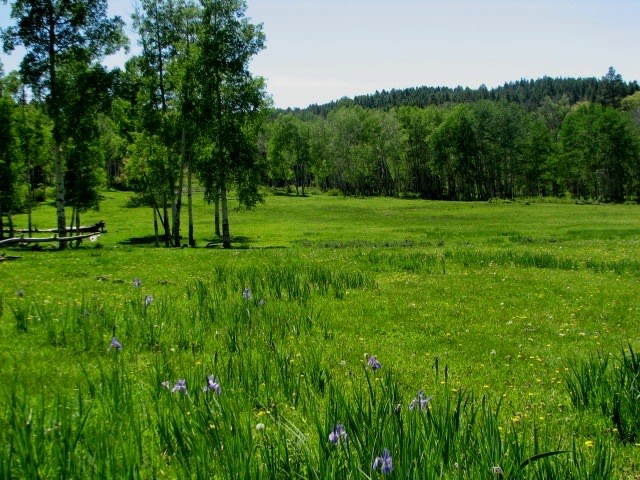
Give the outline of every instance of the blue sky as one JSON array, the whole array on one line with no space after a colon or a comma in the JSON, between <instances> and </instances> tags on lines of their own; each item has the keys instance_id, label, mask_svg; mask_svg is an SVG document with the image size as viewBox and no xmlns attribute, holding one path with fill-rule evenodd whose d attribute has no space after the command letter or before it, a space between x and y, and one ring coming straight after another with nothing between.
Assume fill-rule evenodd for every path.
<instances>
[{"instance_id":1,"label":"blue sky","mask_svg":"<svg viewBox=\"0 0 640 480\"><path fill-rule=\"evenodd\" d=\"M521 0L438 0L248 0L247 16L255 23L262 23L266 38L266 48L252 61L251 72L267 78L267 87L277 107L298 107L387 89L420 86L467 86L475 89L483 83L491 88L508 81L539 78L546 75L554 77L602 77L612 65L626 81L640 80L639 30L640 0ZM130 0L110 1L110 10L127 21L135 3ZM17 66L19 54L12 57L0 56L6 72ZM9 5L0 4L0 26L8 25ZM106 61L111 65L122 64L124 54Z\"/></svg>"}]
</instances>

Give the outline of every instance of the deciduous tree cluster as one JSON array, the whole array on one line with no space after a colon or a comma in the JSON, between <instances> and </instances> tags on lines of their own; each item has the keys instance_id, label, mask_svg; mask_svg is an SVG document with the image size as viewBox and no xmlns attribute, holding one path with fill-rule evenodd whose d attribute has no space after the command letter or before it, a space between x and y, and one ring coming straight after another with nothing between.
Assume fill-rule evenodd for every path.
<instances>
[{"instance_id":1,"label":"deciduous tree cluster","mask_svg":"<svg viewBox=\"0 0 640 480\"><path fill-rule=\"evenodd\" d=\"M305 196L308 186L355 196L379 195L454 200L481 200L530 196L562 196L601 201L636 201L640 199L640 91L636 82L626 83L612 67L602 78L520 80L495 89L430 87L385 91L294 111L271 110L264 80L248 71L250 62L266 45L261 25L251 24L244 0L140 0L132 20L141 45L141 54L131 57L122 69L108 70L100 63L104 56L126 46L122 18L107 18L107 0L16 0L11 3L14 25L1 32L6 52L21 44L27 50L19 71L0 75L0 237L13 229L12 214L21 211L27 212L48 193L56 202L58 232L63 237L68 224L80 226L80 213L98 206L102 187L134 189L137 200L150 207L157 245L182 246L183 204L187 203L188 245L194 245L192 203L194 184L214 206L215 234L226 248L231 245L228 202L232 193L241 205L251 207L261 200L260 187L284 188Z\"/></svg>"},{"instance_id":2,"label":"deciduous tree cluster","mask_svg":"<svg viewBox=\"0 0 640 480\"><path fill-rule=\"evenodd\" d=\"M107 18L107 0L17 0L12 3L13 26L3 31L4 49L9 51L21 43L27 51L19 71L3 81L0 115L5 119L0 136L0 169L3 173L0 213L8 218L21 207L19 189L26 184L29 191L37 190L34 167L43 163L48 175L42 178L44 186L55 185L59 235L66 231L66 207L73 206L72 221L79 225L80 212L98 207L99 189L105 186L133 188L152 209L157 243L181 246L182 197L186 190L189 216L189 245L194 244L191 204L192 176L197 175L208 199L221 209L220 239L226 248L231 244L227 201L228 191L234 188L243 204L251 206L259 199L256 139L267 101L263 79L253 77L247 68L251 59L265 46L261 26L252 24L245 16L246 5L243 0L141 0L132 19L142 47L141 54L130 59L123 70L106 71L99 60L125 45L122 18ZM49 121L36 128L26 111L42 112ZM54 151L50 159L41 161L42 147L45 143ZM30 99L18 95L28 87ZM38 136L23 132L38 129Z\"/></svg>"},{"instance_id":3,"label":"deciduous tree cluster","mask_svg":"<svg viewBox=\"0 0 640 480\"><path fill-rule=\"evenodd\" d=\"M295 185L297 191L312 184L324 190L334 189L346 195L404 195L428 199L465 200L481 200L530 196L563 196L600 201L637 201L640 197L640 103L636 85L624 83L619 75L612 68L602 80L584 84L597 86L585 91L598 100L590 101L578 96L575 102L564 92L561 96L541 98L534 108L526 102L510 101L501 94L487 93L485 99L424 106L395 105L389 108L365 108L359 100L346 100L320 108L313 106L305 110L281 112L269 123L267 150L270 168L269 183L276 187ZM537 82L531 82L532 91L521 90L522 99L533 99ZM575 86L580 82L560 83ZM489 99L493 94L500 99Z\"/></svg>"}]
</instances>

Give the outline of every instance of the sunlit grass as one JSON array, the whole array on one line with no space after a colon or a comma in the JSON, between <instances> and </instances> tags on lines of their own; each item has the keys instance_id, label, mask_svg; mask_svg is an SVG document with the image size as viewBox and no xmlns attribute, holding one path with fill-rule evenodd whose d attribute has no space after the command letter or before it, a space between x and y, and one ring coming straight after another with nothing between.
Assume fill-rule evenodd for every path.
<instances>
[{"instance_id":1,"label":"sunlit grass","mask_svg":"<svg viewBox=\"0 0 640 480\"><path fill-rule=\"evenodd\" d=\"M613 421L596 410L576 409L566 382L571 368L595 355L616 357L628 344L637 350L639 337L640 216L635 205L602 206L540 203L455 203L314 196L306 198L271 196L257 210L231 212L236 249L154 249L131 240L148 238L152 232L151 209L125 208L129 194L107 191L101 212L87 212L84 223L105 219L108 232L97 241L66 252L13 250L22 259L0 263L0 400L0 434L12 455L4 455L0 469L5 478L30 477L40 467L42 476L161 477L209 477L215 468L222 479L231 471L252 477L280 477L295 473L307 477L329 478L373 476L372 463L388 447L397 478L472 478L491 477L493 466L526 478L565 478L569 473L603 479L612 467L616 477L631 478L640 461L640 449L632 442L620 442ZM212 208L200 203L196 209L198 246L212 239ZM432 397L428 416L418 417L407 408L420 389ZM343 423L351 441L343 450L334 448L327 439L337 422ZM50 227L53 209L45 206L35 212L36 224ZM221 395L202 391L210 374L220 381ZM173 385L184 378L190 395L164 389L162 381ZM367 368L366 354L375 355L384 367L376 373ZM462 437L448 422L457 415L470 434ZM123 349L110 348L114 333ZM24 433L25 423L40 430Z\"/></svg>"}]
</instances>

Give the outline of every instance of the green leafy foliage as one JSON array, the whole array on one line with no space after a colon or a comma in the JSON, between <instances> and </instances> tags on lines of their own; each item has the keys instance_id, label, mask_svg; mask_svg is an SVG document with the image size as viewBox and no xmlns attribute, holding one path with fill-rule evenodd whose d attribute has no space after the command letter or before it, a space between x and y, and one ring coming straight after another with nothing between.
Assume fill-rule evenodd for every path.
<instances>
[{"instance_id":1,"label":"green leafy foliage","mask_svg":"<svg viewBox=\"0 0 640 480\"><path fill-rule=\"evenodd\" d=\"M637 166L640 153L640 131L628 112L595 103L586 103L570 108L567 98L555 101L548 98L535 111L529 111L517 102L484 100L447 107L397 107L387 111L364 108L358 105L342 105L330 110L326 117L304 115L285 112L275 117L268 131L267 153L278 180L274 185L284 188L295 181L291 160L298 156L289 143L303 132L303 145L309 145L309 182L325 190L337 189L345 195L366 196L378 195L418 197L432 199L465 200L509 199L530 196L564 196L584 200L619 202L637 200Z\"/></svg>"}]
</instances>

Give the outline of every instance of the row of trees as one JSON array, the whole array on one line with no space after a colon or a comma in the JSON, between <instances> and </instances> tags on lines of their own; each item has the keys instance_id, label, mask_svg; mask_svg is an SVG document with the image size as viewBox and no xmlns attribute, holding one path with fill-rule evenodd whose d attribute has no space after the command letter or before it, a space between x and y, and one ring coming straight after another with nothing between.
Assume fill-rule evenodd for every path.
<instances>
[{"instance_id":1,"label":"row of trees","mask_svg":"<svg viewBox=\"0 0 640 480\"><path fill-rule=\"evenodd\" d=\"M586 101L572 105L565 96L556 102L548 98L533 112L514 102L485 100L457 105L420 107L402 106L386 110L370 109L351 103L332 109L325 115L286 112L276 116L269 126L267 153L270 164L270 183L275 186L285 186L293 182L299 192L312 183L326 189L336 189L347 195L409 195L428 199L477 200L523 196L570 195L574 197L616 202L640 199L640 125L637 121L640 92L620 100L621 108Z\"/></svg>"},{"instance_id":2,"label":"row of trees","mask_svg":"<svg viewBox=\"0 0 640 480\"><path fill-rule=\"evenodd\" d=\"M123 21L118 18L108 19L106 15L106 1L87 1L83 3L65 2L44 2L17 0L12 5L12 16L17 23L3 32L4 50L10 51L20 44L26 48L27 52L21 64L20 81L23 85L18 89L22 94L21 102L26 103L25 86L29 85L33 98L44 99L43 106L51 127L51 154L55 178L55 193L58 231L60 236L66 236L66 192L65 183L69 175L81 190L85 184L76 177L86 168L83 161L90 153L90 144L93 135L92 120L99 101L93 95L99 90L105 71L96 64L95 60L120 48L125 42L122 32ZM13 165L21 153L26 164L27 178L31 174L28 164L31 160L29 152L31 145L20 136L16 136L16 145L4 143L3 153L5 168L9 174L17 169ZM4 191L3 210L11 210L11 202L15 195ZM7 125L18 123L17 128L28 128L22 123L14 122L13 118L7 118ZM75 205L74 214L79 219L79 210L85 205ZM75 197L72 202L82 195L79 191L72 190ZM80 201L90 205L96 202L85 198Z\"/></svg>"},{"instance_id":3,"label":"row of trees","mask_svg":"<svg viewBox=\"0 0 640 480\"><path fill-rule=\"evenodd\" d=\"M637 83L625 83L612 67L602 79L545 79L517 82L492 90L420 88L378 93L295 111L270 111L263 79L252 76L247 65L265 45L261 25L253 25L246 17L244 0L140 0L132 20L141 44L141 54L130 58L123 69L107 70L99 63L102 56L126 46L122 19L106 17L107 0L17 0L12 3L13 26L1 32L5 51L22 43L27 52L19 71L0 76L0 237L4 231L2 223L17 211L29 211L35 203L44 199L46 188L55 192L58 233L64 238L69 224L79 226L81 212L98 206L101 187L133 189L152 210L156 244L182 245L183 203L187 206L188 244L195 245L192 212L193 184L197 184L213 207L215 231L225 247L230 246L229 191L235 192L241 205L254 206L260 199L260 185L296 190L302 196L310 186L351 195L409 196L430 199L475 200L540 195L563 195L607 201L639 200L640 194L640 94ZM65 215L71 206L71 222Z\"/></svg>"},{"instance_id":4,"label":"row of trees","mask_svg":"<svg viewBox=\"0 0 640 480\"><path fill-rule=\"evenodd\" d=\"M523 80L506 83L502 86L489 90L484 84L477 89L459 87L429 87L425 86L376 92L372 94L357 96L350 103L368 108L387 109L399 106L415 106L424 107L432 105L442 105L477 102L482 100L505 101L518 104L530 111L537 109L549 99L559 99L563 97L573 104L582 101L596 102L608 106L619 107L621 99L638 91L640 87L635 81L626 83L612 66L603 78L560 78L544 77L539 79ZM310 106L306 110L315 113L326 113L342 101Z\"/></svg>"},{"instance_id":5,"label":"row of trees","mask_svg":"<svg viewBox=\"0 0 640 480\"><path fill-rule=\"evenodd\" d=\"M97 206L99 186L124 182L153 208L156 241L162 237L166 245L181 245L182 192L186 192L189 215L189 244L194 245L191 199L192 176L197 175L208 200L216 206L216 230L226 248L231 242L228 213L228 191L235 187L243 204L252 205L259 199L256 160L257 137L267 102L263 79L253 77L248 69L249 61L265 46L261 26L251 24L245 16L246 4L241 0L141 0L132 21L142 45L142 53L128 61L124 70L106 71L99 63L100 58L125 46L122 18L107 18L107 0L17 0L12 3L12 16L16 24L2 32L6 52L21 44L27 51L19 71L2 80L1 114L5 120L0 137L1 172L0 212L8 216L23 204L31 205L32 194L25 203L24 184L30 192L40 187L34 174L37 166L51 175L41 180L55 185L58 234L62 237L67 233L66 206L73 206L72 221L79 225L81 211ZM37 143L20 129L37 129ZM37 115L45 115L38 128L34 122ZM28 112L34 118L28 119L19 112Z\"/></svg>"}]
</instances>

